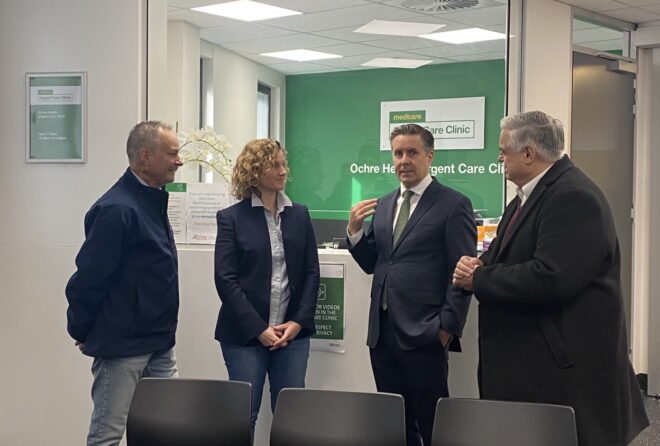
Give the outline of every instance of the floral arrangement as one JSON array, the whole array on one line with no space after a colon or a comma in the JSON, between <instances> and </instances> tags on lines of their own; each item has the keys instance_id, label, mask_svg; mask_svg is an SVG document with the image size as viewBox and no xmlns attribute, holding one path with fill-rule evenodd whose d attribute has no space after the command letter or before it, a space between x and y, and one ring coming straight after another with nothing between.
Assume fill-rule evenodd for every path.
<instances>
[{"instance_id":1,"label":"floral arrangement","mask_svg":"<svg viewBox=\"0 0 660 446\"><path fill-rule=\"evenodd\" d=\"M206 169L211 169L221 175L227 182L231 182L231 173L233 165L232 161L228 156L228 151L232 146L228 143L223 135L219 135L209 128L204 128L178 133L180 145L180 157L183 163L195 163Z\"/></svg>"}]
</instances>

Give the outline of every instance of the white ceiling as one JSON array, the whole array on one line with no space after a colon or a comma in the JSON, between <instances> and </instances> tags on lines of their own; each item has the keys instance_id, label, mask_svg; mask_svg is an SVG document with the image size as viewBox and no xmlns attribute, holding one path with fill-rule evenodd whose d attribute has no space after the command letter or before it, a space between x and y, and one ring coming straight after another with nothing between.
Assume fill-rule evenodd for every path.
<instances>
[{"instance_id":1,"label":"white ceiling","mask_svg":"<svg viewBox=\"0 0 660 446\"><path fill-rule=\"evenodd\" d=\"M479 6L461 11L430 13L412 11L401 6L402 0L260 0L265 3L302 12L301 15L251 22L245 22L192 11L188 8L223 2L230 0L168 0L168 20L184 20L199 27L202 39L215 43L284 74L315 73L373 68L359 65L376 57L422 59L432 59L434 64L496 59L504 57L504 40L455 45L418 38L356 33L352 31L373 20L402 21L445 24L439 32L475 27L501 32L505 32L506 0L479 0ZM564 2L620 19L637 23L660 20L660 0L564 0ZM620 33L584 23L577 23L575 33L576 43L602 50L621 49ZM342 58L305 62L293 62L260 55L262 53L288 50L309 49L342 55Z\"/></svg>"}]
</instances>

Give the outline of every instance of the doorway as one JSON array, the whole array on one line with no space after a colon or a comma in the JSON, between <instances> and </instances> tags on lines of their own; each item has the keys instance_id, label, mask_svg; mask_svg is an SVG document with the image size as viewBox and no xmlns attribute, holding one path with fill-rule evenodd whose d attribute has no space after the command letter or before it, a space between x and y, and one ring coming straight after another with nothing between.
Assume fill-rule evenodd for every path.
<instances>
[{"instance_id":1,"label":"doorway","mask_svg":"<svg viewBox=\"0 0 660 446\"><path fill-rule=\"evenodd\" d=\"M619 240L621 256L621 281L628 338L631 339L631 322L632 230L634 143L634 126L635 74L617 70L617 60L574 51L573 56L573 85L572 90L571 157L575 164L599 186L608 200L612 210Z\"/></svg>"}]
</instances>

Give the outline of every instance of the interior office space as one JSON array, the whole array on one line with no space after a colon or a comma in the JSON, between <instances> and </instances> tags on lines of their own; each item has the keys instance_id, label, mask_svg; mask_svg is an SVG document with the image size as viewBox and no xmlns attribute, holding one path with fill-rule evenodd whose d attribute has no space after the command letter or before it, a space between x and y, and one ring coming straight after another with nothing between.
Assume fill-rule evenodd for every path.
<instances>
[{"instance_id":1,"label":"interior office space","mask_svg":"<svg viewBox=\"0 0 660 446\"><path fill-rule=\"evenodd\" d=\"M66 334L64 286L74 267L73 260L83 238L82 217L90 205L126 168L124 145L129 128L146 117L179 123L180 129L199 128L200 80L205 69L213 72L213 126L239 149L254 136L256 85L260 82L274 87L276 110L272 134L289 146L291 161L303 166L323 166L321 188L313 191L304 175L295 175L290 187L305 201L318 200L318 220L328 220L330 210L341 210L347 199L330 198L341 179L340 165L331 168L327 151L353 147L381 160L372 120L360 107L360 103L424 98L422 92L409 89L399 95L392 86L406 84L399 69L344 69L338 59L330 69L304 70L294 64L274 64L265 56L247 54L247 45L212 43L211 27L187 17L194 2L139 1L1 0L0 30L2 133L5 139L0 181L5 197L0 229L0 252L2 256L0 312L3 399L0 405L0 445L78 444L85 435L91 410L89 359L81 355ZM412 71L438 77L437 85L427 85L424 77L416 80L413 85L438 97L485 96L490 135L497 130L497 115L509 111L540 109L564 121L569 135L574 134L574 38L590 33L575 27L574 15L630 31L625 48L592 48L594 54L607 49L617 49L620 62L635 62L637 88L631 194L634 209L630 240L630 343L635 371L649 376L648 393L660 394L660 328L654 316L660 314L658 274L660 207L652 194L660 188L660 158L658 154L660 99L660 6L650 0L515 0L482 2L502 15L487 27L511 26L510 46L494 43L489 56L437 54L432 59L447 59ZM87 75L87 162L83 164L28 164L25 160L26 134L25 73L86 71ZM178 352L182 377L226 378L224 365L212 333L218 303L212 279L209 250L184 245L180 247L181 307ZM318 354L310 360L310 380L319 387L374 390L364 343L368 278L356 274L346 286L357 296L346 319L346 342L353 346L343 355ZM393 2L359 0L334 2L308 1L309 15L324 13L330 2L343 8L388 6L399 10ZM474 396L474 380L452 377L455 396ZM502 186L486 184L496 195L483 198L482 208L495 208L507 195ZM342 97L353 85L376 84L393 91L388 97L357 89ZM473 368L475 350L468 347L465 357L451 357L452 367ZM317 135L322 125L309 117L332 123L331 134ZM310 32L304 20L299 32L332 40L339 37ZM341 253L331 253L326 260L351 266ZM379 191L380 185L364 180L364 191ZM467 188L458 175L446 179ZM261 425L257 435L266 439L267 426ZM375 16L370 19L396 20L398 16ZM343 374L337 381L323 378L331 374ZM487 150L498 151L487 138ZM229 35L239 36L238 29L230 28ZM352 156L338 150L336 158ZM355 112L339 118L341 110ZM337 104L323 108L333 97ZM333 147L323 144L339 138ZM427 21L441 23L437 15ZM615 116L628 115L622 109Z\"/></svg>"}]
</instances>

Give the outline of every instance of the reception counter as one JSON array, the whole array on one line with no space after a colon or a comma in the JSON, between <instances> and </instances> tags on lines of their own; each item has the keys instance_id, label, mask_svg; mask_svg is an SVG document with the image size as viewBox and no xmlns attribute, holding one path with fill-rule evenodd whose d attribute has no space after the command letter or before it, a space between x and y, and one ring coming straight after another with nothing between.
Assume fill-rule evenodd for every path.
<instances>
[{"instance_id":1,"label":"reception counter","mask_svg":"<svg viewBox=\"0 0 660 446\"><path fill-rule=\"evenodd\" d=\"M218 342L212 339L220 302L215 290L213 278L213 246L179 245L179 261L181 301L176 349L181 377L198 378L228 379ZM344 265L344 298L345 304L344 353L311 351L306 382L308 388L375 392L366 339L371 277L363 273L346 250L319 249L320 263ZM458 397L477 397L476 371L477 367L477 325L476 302L473 301L462 341L463 353L450 353L449 387L451 395ZM255 446L267 446L271 419L268 386L266 385L260 414L255 435Z\"/></svg>"}]
</instances>

